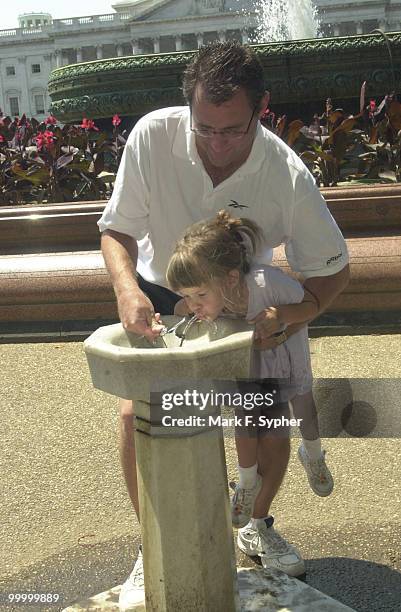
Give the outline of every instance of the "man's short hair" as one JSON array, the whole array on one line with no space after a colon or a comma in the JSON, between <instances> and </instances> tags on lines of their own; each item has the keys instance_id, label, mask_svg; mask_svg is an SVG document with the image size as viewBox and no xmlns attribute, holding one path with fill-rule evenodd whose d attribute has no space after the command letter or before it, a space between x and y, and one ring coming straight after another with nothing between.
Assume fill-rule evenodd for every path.
<instances>
[{"instance_id":1,"label":"man's short hair","mask_svg":"<svg viewBox=\"0 0 401 612\"><path fill-rule=\"evenodd\" d=\"M218 42L201 47L194 59L187 67L183 76L183 92L187 102L191 107L196 86L200 85L208 100L212 103L218 105L231 99L241 87L245 90L252 108L258 107L265 93L265 86L262 66L256 55L250 47L234 41Z\"/></svg>"}]
</instances>

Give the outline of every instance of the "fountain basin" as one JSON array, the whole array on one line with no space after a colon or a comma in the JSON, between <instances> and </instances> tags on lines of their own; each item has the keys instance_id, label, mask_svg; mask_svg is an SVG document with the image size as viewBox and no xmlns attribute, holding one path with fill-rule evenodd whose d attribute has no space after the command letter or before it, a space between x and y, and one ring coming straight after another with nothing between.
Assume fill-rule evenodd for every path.
<instances>
[{"instance_id":1,"label":"fountain basin","mask_svg":"<svg viewBox=\"0 0 401 612\"><path fill-rule=\"evenodd\" d=\"M367 96L383 96L393 90L398 91L401 86L401 32L390 32L343 37L298 40L252 45L263 65L267 88L271 91L273 109L277 112L292 115L298 118L304 114L310 119L315 111L322 112L326 98L331 97L337 106L350 99L350 111L357 112L359 105L359 94L362 83L367 80ZM67 122L81 121L83 114L94 119L111 117L115 113L137 118L157 108L184 104L181 87L182 74L185 67L193 58L195 51L120 57L66 66L53 70L49 78L49 93L52 101L50 110L60 121Z\"/></svg>"},{"instance_id":2,"label":"fountain basin","mask_svg":"<svg viewBox=\"0 0 401 612\"><path fill-rule=\"evenodd\" d=\"M124 330L121 324L112 325L99 328L83 344L95 388L126 399L149 401L149 395L153 381L184 379L197 380L206 379L227 380L248 376L251 353L253 329L246 321L238 319L219 318L212 325L204 321L195 323L189 329L182 347L179 346L181 339L173 334L164 335L167 347L164 346L162 338L158 338L153 346L145 338ZM164 316L163 323L169 328L180 321L180 317L172 316Z\"/></svg>"}]
</instances>

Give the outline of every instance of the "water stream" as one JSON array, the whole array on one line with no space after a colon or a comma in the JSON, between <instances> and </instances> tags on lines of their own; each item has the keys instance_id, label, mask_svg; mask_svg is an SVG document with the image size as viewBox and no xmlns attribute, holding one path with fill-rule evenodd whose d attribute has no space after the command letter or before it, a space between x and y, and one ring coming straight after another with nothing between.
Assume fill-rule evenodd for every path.
<instances>
[{"instance_id":1,"label":"water stream","mask_svg":"<svg viewBox=\"0 0 401 612\"><path fill-rule=\"evenodd\" d=\"M290 40L308 38L317 38L319 31L319 23L317 15L317 10L312 0L254 0L251 4L251 9L257 14L257 27L254 35L250 37L250 43L264 43L274 41Z\"/></svg>"}]
</instances>

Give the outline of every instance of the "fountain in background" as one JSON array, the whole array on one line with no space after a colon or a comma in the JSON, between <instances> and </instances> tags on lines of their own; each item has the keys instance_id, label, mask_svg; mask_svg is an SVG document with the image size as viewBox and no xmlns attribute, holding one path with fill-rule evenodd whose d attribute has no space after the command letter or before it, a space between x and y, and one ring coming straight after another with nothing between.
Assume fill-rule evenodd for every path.
<instances>
[{"instance_id":1,"label":"fountain in background","mask_svg":"<svg viewBox=\"0 0 401 612\"><path fill-rule=\"evenodd\" d=\"M265 43L278 41L317 38L319 29L319 23L317 14L317 10L312 0L299 0L296 2L289 2L285 0L254 0L253 5L253 10L257 16L257 27L255 33L250 38L251 43Z\"/></svg>"},{"instance_id":2,"label":"fountain in background","mask_svg":"<svg viewBox=\"0 0 401 612\"><path fill-rule=\"evenodd\" d=\"M325 100L329 97L337 104L352 113L359 108L359 96L362 83L367 82L367 97L382 97L391 90L401 90L401 32L382 33L332 38L315 38L318 30L315 10L311 0L288 1L280 0L255 0L260 20L257 36L259 40L276 40L253 45L264 67L267 86L272 93L275 108L289 117L310 119L314 112L322 112ZM120 57L61 67L50 73L49 92L52 101L51 112L63 122L80 122L83 114L94 119L109 118L116 113L130 117L134 121L146 113L161 107L184 104L181 87L181 73L196 51L180 52ZM293 39L276 42L280 37ZM241 15L241 23L247 20Z\"/></svg>"}]
</instances>

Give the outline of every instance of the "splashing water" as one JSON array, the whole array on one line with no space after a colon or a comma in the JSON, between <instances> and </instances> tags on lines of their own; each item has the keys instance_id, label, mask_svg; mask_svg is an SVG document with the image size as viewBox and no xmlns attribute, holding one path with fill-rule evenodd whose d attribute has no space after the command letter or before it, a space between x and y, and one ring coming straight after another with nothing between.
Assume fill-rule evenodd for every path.
<instances>
[{"instance_id":1,"label":"splashing water","mask_svg":"<svg viewBox=\"0 0 401 612\"><path fill-rule=\"evenodd\" d=\"M254 36L250 37L250 42L257 43L263 43L273 41L291 40L305 38L317 38L319 30L319 23L317 15L317 10L312 0L296 0L298 2L285 0L255 0L252 3L254 12L256 13L257 25Z\"/></svg>"}]
</instances>

